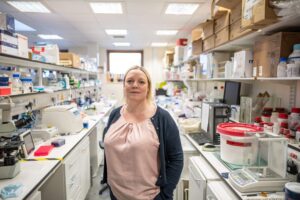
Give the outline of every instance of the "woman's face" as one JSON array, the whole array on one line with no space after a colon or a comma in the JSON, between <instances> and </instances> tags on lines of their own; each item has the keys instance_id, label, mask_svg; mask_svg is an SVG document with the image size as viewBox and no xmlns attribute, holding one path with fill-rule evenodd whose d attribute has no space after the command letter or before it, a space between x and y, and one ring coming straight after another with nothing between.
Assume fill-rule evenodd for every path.
<instances>
[{"instance_id":1,"label":"woman's face","mask_svg":"<svg viewBox=\"0 0 300 200\"><path fill-rule=\"evenodd\" d=\"M126 77L124 85L124 91L125 97L127 101L142 101L147 99L148 89L148 80L146 75L141 70L135 69L130 71L129 71Z\"/></svg>"}]
</instances>

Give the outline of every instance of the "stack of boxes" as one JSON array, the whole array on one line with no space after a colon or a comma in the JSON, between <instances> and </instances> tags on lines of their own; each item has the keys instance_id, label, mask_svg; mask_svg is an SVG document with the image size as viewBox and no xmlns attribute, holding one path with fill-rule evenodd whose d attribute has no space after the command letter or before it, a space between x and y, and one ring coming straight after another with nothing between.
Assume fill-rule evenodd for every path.
<instances>
[{"instance_id":1,"label":"stack of boxes","mask_svg":"<svg viewBox=\"0 0 300 200\"><path fill-rule=\"evenodd\" d=\"M15 31L15 25L14 20L15 20L13 16L2 13L0 15L0 53L27 58L28 58L28 38L20 34L16 34Z\"/></svg>"},{"instance_id":2,"label":"stack of boxes","mask_svg":"<svg viewBox=\"0 0 300 200\"><path fill-rule=\"evenodd\" d=\"M59 63L64 66L77 68L81 68L81 66L80 57L76 54L68 52L61 52L59 55Z\"/></svg>"}]
</instances>

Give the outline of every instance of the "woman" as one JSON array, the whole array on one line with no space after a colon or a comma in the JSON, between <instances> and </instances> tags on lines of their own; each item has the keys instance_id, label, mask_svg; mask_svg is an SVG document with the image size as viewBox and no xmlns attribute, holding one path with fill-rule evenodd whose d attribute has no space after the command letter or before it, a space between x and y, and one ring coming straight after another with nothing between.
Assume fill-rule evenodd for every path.
<instances>
[{"instance_id":1,"label":"woman","mask_svg":"<svg viewBox=\"0 0 300 200\"><path fill-rule=\"evenodd\" d=\"M142 67L135 66L125 73L123 85L124 90L125 104L111 112L106 128L104 130L104 146L105 154L104 171L102 183L108 183L111 190L111 199L124 200L169 200L173 199L173 192L179 180L183 165L183 154L178 129L174 121L168 112L157 106L152 102L151 81L148 72Z\"/></svg>"}]
</instances>

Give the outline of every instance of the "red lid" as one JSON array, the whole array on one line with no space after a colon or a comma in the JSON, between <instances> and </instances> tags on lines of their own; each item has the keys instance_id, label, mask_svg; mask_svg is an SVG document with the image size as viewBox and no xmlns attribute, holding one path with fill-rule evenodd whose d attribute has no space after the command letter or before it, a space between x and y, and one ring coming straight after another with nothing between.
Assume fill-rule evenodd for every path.
<instances>
[{"instance_id":1,"label":"red lid","mask_svg":"<svg viewBox=\"0 0 300 200\"><path fill-rule=\"evenodd\" d=\"M271 117L271 114L262 114L263 117L269 117L267 118Z\"/></svg>"},{"instance_id":2,"label":"red lid","mask_svg":"<svg viewBox=\"0 0 300 200\"><path fill-rule=\"evenodd\" d=\"M246 137L248 136L247 133L251 133L262 132L263 130L262 128L255 125L242 123L221 123L217 125L217 132L220 134L229 135L233 136Z\"/></svg>"},{"instance_id":3,"label":"red lid","mask_svg":"<svg viewBox=\"0 0 300 200\"><path fill-rule=\"evenodd\" d=\"M275 125L271 122L266 124L269 126L271 126Z\"/></svg>"},{"instance_id":4,"label":"red lid","mask_svg":"<svg viewBox=\"0 0 300 200\"><path fill-rule=\"evenodd\" d=\"M293 107L291 110L292 113L300 113L300 108Z\"/></svg>"},{"instance_id":5,"label":"red lid","mask_svg":"<svg viewBox=\"0 0 300 200\"><path fill-rule=\"evenodd\" d=\"M300 131L300 127L299 128L298 126L297 131Z\"/></svg>"},{"instance_id":6,"label":"red lid","mask_svg":"<svg viewBox=\"0 0 300 200\"><path fill-rule=\"evenodd\" d=\"M284 119L288 119L288 114L286 113L279 113L278 117Z\"/></svg>"},{"instance_id":7,"label":"red lid","mask_svg":"<svg viewBox=\"0 0 300 200\"><path fill-rule=\"evenodd\" d=\"M285 112L285 108L280 107L276 107L275 110L276 112L283 113Z\"/></svg>"},{"instance_id":8,"label":"red lid","mask_svg":"<svg viewBox=\"0 0 300 200\"><path fill-rule=\"evenodd\" d=\"M288 123L286 122L281 122L280 127L284 128L288 128Z\"/></svg>"},{"instance_id":9,"label":"red lid","mask_svg":"<svg viewBox=\"0 0 300 200\"><path fill-rule=\"evenodd\" d=\"M262 121L260 116L256 117L255 118L255 122L257 122L258 123Z\"/></svg>"}]
</instances>

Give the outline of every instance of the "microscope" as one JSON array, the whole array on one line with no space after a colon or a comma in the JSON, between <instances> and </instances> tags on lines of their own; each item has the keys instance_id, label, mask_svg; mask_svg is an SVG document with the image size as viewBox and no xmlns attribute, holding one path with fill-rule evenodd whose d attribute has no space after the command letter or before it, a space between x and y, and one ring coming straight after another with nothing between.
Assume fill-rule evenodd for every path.
<instances>
[{"instance_id":1,"label":"microscope","mask_svg":"<svg viewBox=\"0 0 300 200\"><path fill-rule=\"evenodd\" d=\"M14 178L20 171L20 165L19 158L20 156L21 146L25 143L22 141L17 137L16 136L12 137L4 137L4 136L0 138L0 180L3 179L7 179Z\"/></svg>"},{"instance_id":2,"label":"microscope","mask_svg":"<svg viewBox=\"0 0 300 200\"><path fill-rule=\"evenodd\" d=\"M2 109L2 122L0 124L0 136L9 136L12 132L16 131L16 127L14 123L11 119L11 110L15 105L14 103L10 101L11 102L3 103L1 101L0 106L1 111Z\"/></svg>"}]
</instances>

